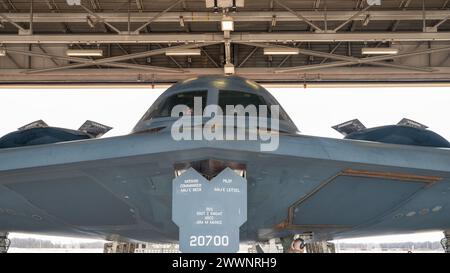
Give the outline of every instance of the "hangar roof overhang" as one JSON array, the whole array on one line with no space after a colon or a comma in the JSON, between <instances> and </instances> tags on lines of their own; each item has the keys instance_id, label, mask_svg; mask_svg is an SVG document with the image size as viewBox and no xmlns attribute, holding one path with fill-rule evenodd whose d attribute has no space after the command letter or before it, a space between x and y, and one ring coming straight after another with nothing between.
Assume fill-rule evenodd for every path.
<instances>
[{"instance_id":1,"label":"hangar roof overhang","mask_svg":"<svg viewBox=\"0 0 450 273\"><path fill-rule=\"evenodd\" d=\"M78 83L82 82L105 83L169 83L189 77L208 74L223 74L225 62L234 64L236 74L269 84L279 84L321 82L327 83L354 82L448 82L450 78L450 19L449 1L431 0L381 0L381 6L369 6L365 0L316 0L306 1L284 0L246 0L244 6L228 14L234 21L234 30L230 34L221 31L222 12L216 13L205 5L205 0L81 0L82 6L71 6L64 0L25 1L0 0L0 42L7 55L0 58L0 83ZM362 47L397 47L400 54L384 56L365 56L361 54ZM68 48L83 49L101 48L104 53L102 57L69 57L64 54ZM201 48L201 56L165 56L166 48ZM293 47L299 49L299 55L263 55L264 47Z\"/></svg>"}]
</instances>

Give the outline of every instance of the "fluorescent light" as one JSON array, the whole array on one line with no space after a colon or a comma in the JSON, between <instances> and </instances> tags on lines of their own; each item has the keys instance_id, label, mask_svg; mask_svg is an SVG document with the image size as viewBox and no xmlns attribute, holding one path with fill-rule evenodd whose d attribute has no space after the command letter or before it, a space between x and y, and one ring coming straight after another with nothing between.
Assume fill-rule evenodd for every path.
<instances>
[{"instance_id":1,"label":"fluorescent light","mask_svg":"<svg viewBox=\"0 0 450 273\"><path fill-rule=\"evenodd\" d=\"M299 49L297 48L292 48L284 47L286 48L279 47L275 47L273 48L264 48L264 55L295 55L299 54Z\"/></svg>"},{"instance_id":2,"label":"fluorescent light","mask_svg":"<svg viewBox=\"0 0 450 273\"><path fill-rule=\"evenodd\" d=\"M363 55L394 55L399 53L399 49L397 48L387 47L389 48L362 48L362 51L361 51Z\"/></svg>"},{"instance_id":3,"label":"fluorescent light","mask_svg":"<svg viewBox=\"0 0 450 273\"><path fill-rule=\"evenodd\" d=\"M221 22L222 30L223 31L234 31L234 22L232 17L228 16L224 15Z\"/></svg>"},{"instance_id":4,"label":"fluorescent light","mask_svg":"<svg viewBox=\"0 0 450 273\"><path fill-rule=\"evenodd\" d=\"M103 56L103 51L100 49L69 49L67 50L66 51L66 55L69 56Z\"/></svg>"},{"instance_id":5,"label":"fluorescent light","mask_svg":"<svg viewBox=\"0 0 450 273\"><path fill-rule=\"evenodd\" d=\"M197 56L201 55L201 50L199 49L167 49L165 53L166 56Z\"/></svg>"},{"instance_id":6,"label":"fluorescent light","mask_svg":"<svg viewBox=\"0 0 450 273\"><path fill-rule=\"evenodd\" d=\"M0 56L6 56L6 49L4 49L0 48Z\"/></svg>"}]
</instances>

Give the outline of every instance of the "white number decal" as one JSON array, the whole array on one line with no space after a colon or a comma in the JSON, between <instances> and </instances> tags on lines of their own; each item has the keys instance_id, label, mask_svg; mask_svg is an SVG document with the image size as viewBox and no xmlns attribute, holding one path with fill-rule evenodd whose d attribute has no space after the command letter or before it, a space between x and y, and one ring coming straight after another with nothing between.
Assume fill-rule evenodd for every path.
<instances>
[{"instance_id":1,"label":"white number decal","mask_svg":"<svg viewBox=\"0 0 450 273\"><path fill-rule=\"evenodd\" d=\"M229 237L225 235L225 236L214 235L216 236L209 235L203 236L204 235L201 235L197 236L190 236L190 246L194 247L215 246L228 246L229 244Z\"/></svg>"},{"instance_id":2,"label":"white number decal","mask_svg":"<svg viewBox=\"0 0 450 273\"><path fill-rule=\"evenodd\" d=\"M196 246L196 236L190 236L190 246Z\"/></svg>"}]
</instances>

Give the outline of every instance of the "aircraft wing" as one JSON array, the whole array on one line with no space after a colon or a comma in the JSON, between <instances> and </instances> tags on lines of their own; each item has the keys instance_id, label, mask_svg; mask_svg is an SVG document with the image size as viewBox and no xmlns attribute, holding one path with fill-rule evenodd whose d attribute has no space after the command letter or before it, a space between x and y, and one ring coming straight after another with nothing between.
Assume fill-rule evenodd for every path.
<instances>
[{"instance_id":1,"label":"aircraft wing","mask_svg":"<svg viewBox=\"0 0 450 273\"><path fill-rule=\"evenodd\" d=\"M159 132L151 134L146 133L119 137L71 142L0 150L0 230L22 232L107 238L119 237L145 241L169 241L178 239L178 227L171 221L172 185L175 163L210 159L237 162L245 165L247 173L248 203L247 221L241 228L241 239L256 240L305 232L313 232L328 238L432 230L450 229L450 150L443 149L324 138L298 135L280 135L280 147L274 152L261 152L259 141L173 141L169 133Z\"/></svg>"}]
</instances>

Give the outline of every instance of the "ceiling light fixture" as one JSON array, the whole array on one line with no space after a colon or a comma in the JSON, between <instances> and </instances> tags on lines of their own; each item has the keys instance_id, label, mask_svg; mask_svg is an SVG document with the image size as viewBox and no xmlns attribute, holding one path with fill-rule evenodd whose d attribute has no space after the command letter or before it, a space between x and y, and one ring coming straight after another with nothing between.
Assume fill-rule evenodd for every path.
<instances>
[{"instance_id":1,"label":"ceiling light fixture","mask_svg":"<svg viewBox=\"0 0 450 273\"><path fill-rule=\"evenodd\" d=\"M199 49L167 49L165 53L166 56L197 56L201 55L201 50Z\"/></svg>"},{"instance_id":2,"label":"ceiling light fixture","mask_svg":"<svg viewBox=\"0 0 450 273\"><path fill-rule=\"evenodd\" d=\"M364 55L395 55L399 53L399 49L397 48L388 47L384 48L362 48L361 53Z\"/></svg>"},{"instance_id":3,"label":"ceiling light fixture","mask_svg":"<svg viewBox=\"0 0 450 273\"><path fill-rule=\"evenodd\" d=\"M224 73L228 75L234 74L235 72L235 66L231 63L226 63L224 66Z\"/></svg>"},{"instance_id":4,"label":"ceiling light fixture","mask_svg":"<svg viewBox=\"0 0 450 273\"><path fill-rule=\"evenodd\" d=\"M269 48L264 48L264 55L298 55L299 53L299 49L297 48L279 47L272 47L274 48L267 47Z\"/></svg>"},{"instance_id":5,"label":"ceiling light fixture","mask_svg":"<svg viewBox=\"0 0 450 273\"><path fill-rule=\"evenodd\" d=\"M67 49L66 51L66 55L69 56L79 57L82 56L95 57L99 57L103 56L103 50L99 49Z\"/></svg>"},{"instance_id":6,"label":"ceiling light fixture","mask_svg":"<svg viewBox=\"0 0 450 273\"><path fill-rule=\"evenodd\" d=\"M224 15L221 22L222 31L234 31L234 22L233 18L227 15Z\"/></svg>"}]
</instances>

